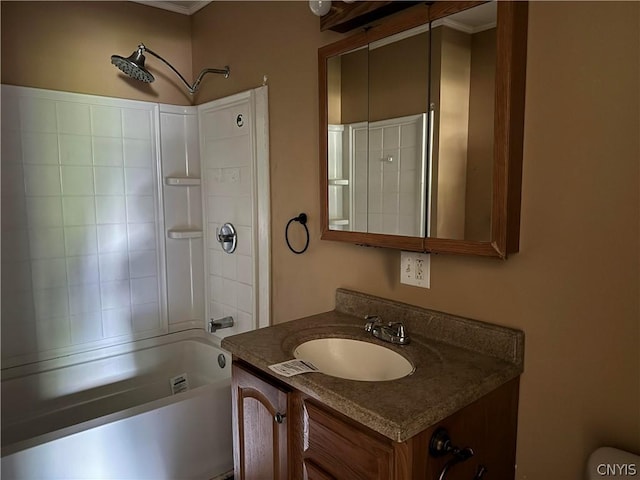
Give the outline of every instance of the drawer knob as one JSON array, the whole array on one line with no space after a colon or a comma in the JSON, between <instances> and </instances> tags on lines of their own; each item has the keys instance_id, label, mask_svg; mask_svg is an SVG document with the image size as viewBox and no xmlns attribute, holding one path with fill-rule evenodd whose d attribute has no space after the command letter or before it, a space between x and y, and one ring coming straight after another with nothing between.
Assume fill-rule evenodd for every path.
<instances>
[{"instance_id":1,"label":"drawer knob","mask_svg":"<svg viewBox=\"0 0 640 480\"><path fill-rule=\"evenodd\" d=\"M277 412L274 416L275 423L282 424L286 416L286 414Z\"/></svg>"}]
</instances>

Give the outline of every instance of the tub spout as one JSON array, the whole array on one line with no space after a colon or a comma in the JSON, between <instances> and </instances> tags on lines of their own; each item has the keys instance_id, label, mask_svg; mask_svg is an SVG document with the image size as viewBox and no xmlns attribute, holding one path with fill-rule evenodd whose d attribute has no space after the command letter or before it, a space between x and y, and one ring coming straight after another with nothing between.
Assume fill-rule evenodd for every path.
<instances>
[{"instance_id":1,"label":"tub spout","mask_svg":"<svg viewBox=\"0 0 640 480\"><path fill-rule=\"evenodd\" d=\"M209 333L215 333L219 329L232 327L234 325L234 321L232 316L227 316L220 319L216 320L211 319L209 323Z\"/></svg>"}]
</instances>

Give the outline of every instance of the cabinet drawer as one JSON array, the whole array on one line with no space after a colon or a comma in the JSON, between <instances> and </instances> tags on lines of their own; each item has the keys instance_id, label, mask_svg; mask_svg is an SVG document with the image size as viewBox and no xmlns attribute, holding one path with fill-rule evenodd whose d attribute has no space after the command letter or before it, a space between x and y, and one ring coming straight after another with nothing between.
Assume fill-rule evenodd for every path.
<instances>
[{"instance_id":1,"label":"cabinet drawer","mask_svg":"<svg viewBox=\"0 0 640 480\"><path fill-rule=\"evenodd\" d=\"M316 465L312 461L306 460L303 463L303 480L337 480L332 476Z\"/></svg>"},{"instance_id":2,"label":"cabinet drawer","mask_svg":"<svg viewBox=\"0 0 640 480\"><path fill-rule=\"evenodd\" d=\"M393 450L390 444L379 439L361 427L356 426L352 423L347 423L333 413L329 412L306 399L303 404L303 459L305 466L305 470L309 471L309 465L314 470L308 474L308 478L330 479L332 477L340 479L360 480L372 480L376 479L385 480L392 478L393 470Z\"/></svg>"}]
</instances>

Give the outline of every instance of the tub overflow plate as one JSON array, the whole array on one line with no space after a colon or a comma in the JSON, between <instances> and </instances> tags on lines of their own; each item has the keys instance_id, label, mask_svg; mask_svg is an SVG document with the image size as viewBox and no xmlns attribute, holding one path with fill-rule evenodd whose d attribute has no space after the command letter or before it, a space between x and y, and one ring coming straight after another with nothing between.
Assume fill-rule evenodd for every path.
<instances>
[{"instance_id":1,"label":"tub overflow plate","mask_svg":"<svg viewBox=\"0 0 640 480\"><path fill-rule=\"evenodd\" d=\"M226 358L224 354L219 354L218 357L218 363L220 367L221 368L225 368L226 364Z\"/></svg>"}]
</instances>

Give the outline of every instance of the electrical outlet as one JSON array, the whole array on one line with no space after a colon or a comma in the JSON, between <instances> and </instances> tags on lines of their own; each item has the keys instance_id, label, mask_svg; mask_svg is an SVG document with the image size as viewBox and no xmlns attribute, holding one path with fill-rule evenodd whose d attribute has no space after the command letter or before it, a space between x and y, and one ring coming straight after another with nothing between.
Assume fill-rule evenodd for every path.
<instances>
[{"instance_id":1,"label":"electrical outlet","mask_svg":"<svg viewBox=\"0 0 640 480\"><path fill-rule=\"evenodd\" d=\"M405 252L402 252L401 267L401 283L406 283L411 284L411 280L414 276L414 262L412 254L407 253L405 256Z\"/></svg>"},{"instance_id":2,"label":"electrical outlet","mask_svg":"<svg viewBox=\"0 0 640 480\"><path fill-rule=\"evenodd\" d=\"M415 277L416 281L423 281L424 279L424 267L423 260L420 258L416 258L415 261Z\"/></svg>"},{"instance_id":3,"label":"electrical outlet","mask_svg":"<svg viewBox=\"0 0 640 480\"><path fill-rule=\"evenodd\" d=\"M430 255L426 254L402 251L401 254L401 268L400 277L401 283L424 288L430 288Z\"/></svg>"}]
</instances>

